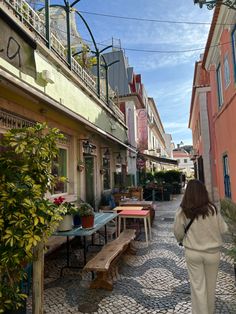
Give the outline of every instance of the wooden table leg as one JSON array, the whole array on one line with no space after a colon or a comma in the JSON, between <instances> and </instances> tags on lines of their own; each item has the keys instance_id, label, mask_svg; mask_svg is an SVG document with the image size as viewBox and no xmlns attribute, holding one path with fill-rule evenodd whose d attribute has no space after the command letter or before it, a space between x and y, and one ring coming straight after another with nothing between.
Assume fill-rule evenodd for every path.
<instances>
[{"instance_id":1,"label":"wooden table leg","mask_svg":"<svg viewBox=\"0 0 236 314\"><path fill-rule=\"evenodd\" d=\"M152 237L151 232L151 220L150 215L149 213L148 220L148 224L149 232L149 236L150 242Z\"/></svg>"},{"instance_id":2,"label":"wooden table leg","mask_svg":"<svg viewBox=\"0 0 236 314\"><path fill-rule=\"evenodd\" d=\"M118 237L120 235L121 227L121 216L119 216L118 219Z\"/></svg>"},{"instance_id":3,"label":"wooden table leg","mask_svg":"<svg viewBox=\"0 0 236 314\"><path fill-rule=\"evenodd\" d=\"M126 219L127 218L123 217L123 225L124 231L126 228Z\"/></svg>"},{"instance_id":4,"label":"wooden table leg","mask_svg":"<svg viewBox=\"0 0 236 314\"><path fill-rule=\"evenodd\" d=\"M144 224L145 232L146 242L148 246L148 237L147 224L147 219L148 218L144 217Z\"/></svg>"}]
</instances>

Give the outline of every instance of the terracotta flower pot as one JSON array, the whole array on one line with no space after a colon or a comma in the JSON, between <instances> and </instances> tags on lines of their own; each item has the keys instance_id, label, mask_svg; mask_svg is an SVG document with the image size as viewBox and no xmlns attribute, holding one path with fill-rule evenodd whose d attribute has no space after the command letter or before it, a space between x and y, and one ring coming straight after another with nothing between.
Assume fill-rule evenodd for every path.
<instances>
[{"instance_id":1,"label":"terracotta flower pot","mask_svg":"<svg viewBox=\"0 0 236 314\"><path fill-rule=\"evenodd\" d=\"M88 229L93 227L94 225L94 216L92 215L90 216L82 216L81 218L81 222L82 228Z\"/></svg>"}]
</instances>

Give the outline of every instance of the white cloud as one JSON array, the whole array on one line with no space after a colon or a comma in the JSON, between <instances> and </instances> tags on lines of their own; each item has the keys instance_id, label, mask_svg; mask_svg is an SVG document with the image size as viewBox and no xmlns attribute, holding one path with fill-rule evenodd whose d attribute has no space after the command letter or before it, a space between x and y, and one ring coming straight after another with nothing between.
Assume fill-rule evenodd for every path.
<instances>
[{"instance_id":1,"label":"white cloud","mask_svg":"<svg viewBox=\"0 0 236 314\"><path fill-rule=\"evenodd\" d=\"M200 50L178 53L147 53L137 52L137 63L141 71L149 69L151 71L160 68L169 67L190 62L197 58L204 50L210 25L208 24L186 24L164 23L159 23L143 21L126 21L117 25L118 33L122 33L121 43L123 48L134 48L142 50L163 51L178 51L204 48ZM200 22L202 21L210 23L211 19L211 12L201 10L194 8L193 4L186 3L186 0L179 0L173 5L169 4L165 1L161 1L157 4L150 4L144 7L141 16L146 18L163 20L168 21L185 21ZM129 14L132 16L140 16L140 12L135 10ZM131 54L132 51L127 50L127 54Z\"/></svg>"},{"instance_id":2,"label":"white cloud","mask_svg":"<svg viewBox=\"0 0 236 314\"><path fill-rule=\"evenodd\" d=\"M156 86L158 87L152 85L147 87L151 97L152 97L157 100L156 101L158 107L162 105L162 102L169 102L170 105L179 105L184 102L184 104L191 94L192 88L192 80L184 80L186 81L179 80L178 82L174 81L170 81L162 82L162 85Z\"/></svg>"},{"instance_id":3,"label":"white cloud","mask_svg":"<svg viewBox=\"0 0 236 314\"><path fill-rule=\"evenodd\" d=\"M184 122L166 122L165 125L166 128L176 129L177 127L177 129L182 128L186 128L187 124Z\"/></svg>"},{"instance_id":4,"label":"white cloud","mask_svg":"<svg viewBox=\"0 0 236 314\"><path fill-rule=\"evenodd\" d=\"M140 55L137 61L138 65L139 71L152 71L157 69L169 67L173 67L177 65L189 63L199 58L199 55L201 51L195 51L197 52L193 52L179 53L180 52L172 53L166 53L164 54L160 53L144 54Z\"/></svg>"}]
</instances>

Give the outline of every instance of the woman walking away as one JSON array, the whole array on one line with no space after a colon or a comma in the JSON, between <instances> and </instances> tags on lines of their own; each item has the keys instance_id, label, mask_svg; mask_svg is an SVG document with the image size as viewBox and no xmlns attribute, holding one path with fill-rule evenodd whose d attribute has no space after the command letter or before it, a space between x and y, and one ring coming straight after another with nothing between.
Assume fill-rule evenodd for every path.
<instances>
[{"instance_id":1,"label":"woman walking away","mask_svg":"<svg viewBox=\"0 0 236 314\"><path fill-rule=\"evenodd\" d=\"M190 280L192 307L192 314L213 314L215 307L215 293L217 277L220 259L220 249L222 245L222 234L227 232L228 228L217 208L209 200L208 193L204 184L200 181L195 179L189 181L187 185L186 190L179 208L176 213L174 225L174 234L178 242L182 242L185 249L185 257Z\"/></svg>"}]
</instances>

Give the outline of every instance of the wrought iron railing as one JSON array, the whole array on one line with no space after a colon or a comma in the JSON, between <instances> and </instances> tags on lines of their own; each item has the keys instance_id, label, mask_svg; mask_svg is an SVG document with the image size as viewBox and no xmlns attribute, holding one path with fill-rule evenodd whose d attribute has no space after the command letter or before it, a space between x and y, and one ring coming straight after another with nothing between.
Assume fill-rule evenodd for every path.
<instances>
[{"instance_id":1,"label":"wrought iron railing","mask_svg":"<svg viewBox=\"0 0 236 314\"><path fill-rule=\"evenodd\" d=\"M22 0L4 0L4 3L7 4L8 8L12 10L16 17L21 21L27 26L33 28L33 30L37 32L44 40L46 40L46 36L45 27L44 21L40 18L37 12L36 13L27 2Z\"/></svg>"},{"instance_id":2,"label":"wrought iron railing","mask_svg":"<svg viewBox=\"0 0 236 314\"><path fill-rule=\"evenodd\" d=\"M46 35L46 28L44 18L33 9L26 1L22 0L3 0L9 10L11 10L13 13L30 31L35 32L39 35L39 37L45 45L47 44ZM85 71L76 60L72 57L71 67L72 71L76 73L79 77L86 85L91 90L97 95L97 85L96 80ZM58 56L68 65L67 60L67 48L59 41L55 35L51 31L51 47L53 52ZM114 113L124 122L124 114L115 106L110 106ZM101 90L101 100L106 101L105 93Z\"/></svg>"}]
</instances>

